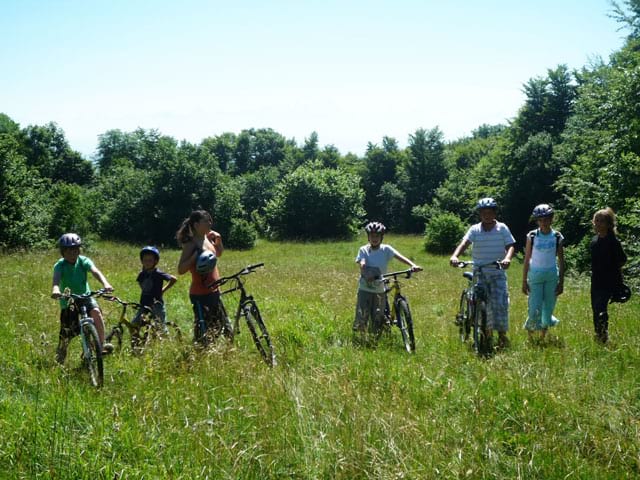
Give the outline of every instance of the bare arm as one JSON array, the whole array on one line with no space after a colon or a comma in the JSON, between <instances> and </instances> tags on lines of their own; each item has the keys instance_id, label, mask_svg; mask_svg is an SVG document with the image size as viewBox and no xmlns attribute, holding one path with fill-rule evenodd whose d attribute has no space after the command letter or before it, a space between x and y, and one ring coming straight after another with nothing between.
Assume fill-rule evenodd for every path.
<instances>
[{"instance_id":1,"label":"bare arm","mask_svg":"<svg viewBox=\"0 0 640 480\"><path fill-rule=\"evenodd\" d=\"M421 267L417 265L409 259L398 252L393 256L397 259L402 262L411 267L412 271L423 271L422 267Z\"/></svg>"},{"instance_id":2,"label":"bare arm","mask_svg":"<svg viewBox=\"0 0 640 480\"><path fill-rule=\"evenodd\" d=\"M190 267L195 264L198 255L197 250L193 242L188 242L183 245L181 256L179 260L177 272L181 275L189 271Z\"/></svg>"},{"instance_id":3,"label":"bare arm","mask_svg":"<svg viewBox=\"0 0 640 480\"><path fill-rule=\"evenodd\" d=\"M163 288L162 291L163 293L167 291L170 288L177 282L177 278L175 276L171 275L170 276L171 278Z\"/></svg>"},{"instance_id":4,"label":"bare arm","mask_svg":"<svg viewBox=\"0 0 640 480\"><path fill-rule=\"evenodd\" d=\"M459 256L466 251L466 250L471 243L469 240L462 240L458 246L456 248L454 252L450 258L450 264L453 266L457 266L459 262Z\"/></svg>"},{"instance_id":5,"label":"bare arm","mask_svg":"<svg viewBox=\"0 0 640 480\"><path fill-rule=\"evenodd\" d=\"M60 287L59 286L60 282L61 274L60 272L54 269L53 275L52 286L52 292L51 297L55 299L59 298L61 295Z\"/></svg>"},{"instance_id":6,"label":"bare arm","mask_svg":"<svg viewBox=\"0 0 640 480\"><path fill-rule=\"evenodd\" d=\"M216 256L220 257L224 251L224 247L222 242L222 238L220 234L218 232L211 230L208 235L209 239L212 243L215 249Z\"/></svg>"},{"instance_id":7,"label":"bare arm","mask_svg":"<svg viewBox=\"0 0 640 480\"><path fill-rule=\"evenodd\" d=\"M561 242L557 249L558 262L559 278L558 284L556 290L556 295L559 295L563 293L564 287L565 264L564 253L564 248Z\"/></svg>"},{"instance_id":8,"label":"bare arm","mask_svg":"<svg viewBox=\"0 0 640 480\"><path fill-rule=\"evenodd\" d=\"M515 244L512 244L507 246L505 256L500 262L502 264L502 268L506 270L507 269L509 268L513 255L515 252Z\"/></svg>"},{"instance_id":9,"label":"bare arm","mask_svg":"<svg viewBox=\"0 0 640 480\"><path fill-rule=\"evenodd\" d=\"M113 291L113 287L110 284L106 278L102 273L97 267L93 266L91 270L92 275L100 282L106 291Z\"/></svg>"},{"instance_id":10,"label":"bare arm","mask_svg":"<svg viewBox=\"0 0 640 480\"><path fill-rule=\"evenodd\" d=\"M528 277L528 273L529 269L532 250L532 244L531 239L528 235L527 237L525 249L525 256L524 260L523 271L522 290L525 295L529 295Z\"/></svg>"}]
</instances>

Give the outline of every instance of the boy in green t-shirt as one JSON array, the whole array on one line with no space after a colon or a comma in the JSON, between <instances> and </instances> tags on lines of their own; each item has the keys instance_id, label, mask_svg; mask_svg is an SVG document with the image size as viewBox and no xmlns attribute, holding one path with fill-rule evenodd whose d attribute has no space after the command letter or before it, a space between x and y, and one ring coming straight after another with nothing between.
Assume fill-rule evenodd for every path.
<instances>
[{"instance_id":1,"label":"boy in green t-shirt","mask_svg":"<svg viewBox=\"0 0 640 480\"><path fill-rule=\"evenodd\" d=\"M63 292L67 287L74 294L81 295L91 292L87 279L87 273L90 272L102 285L106 291L114 290L105 277L89 258L80 255L81 238L76 233L68 233L61 236L58 242L62 256L55 264L53 269L52 298L59 299L61 305L59 342L56 354L56 361L62 365L65 361L69 340L78 335L78 309L74 310L69 309L66 299L60 298ZM94 321L100 341L103 346L103 353L110 353L113 349L112 345L104 342L104 325L102 315L97 302L92 298L87 298L83 303L88 313Z\"/></svg>"}]
</instances>

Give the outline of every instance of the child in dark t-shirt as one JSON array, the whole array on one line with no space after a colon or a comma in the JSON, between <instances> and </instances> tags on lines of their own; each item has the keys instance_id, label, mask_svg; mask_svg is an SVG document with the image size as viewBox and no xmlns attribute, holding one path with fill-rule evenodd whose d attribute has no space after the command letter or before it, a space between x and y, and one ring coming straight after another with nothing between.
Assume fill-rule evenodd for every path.
<instances>
[{"instance_id":1,"label":"child in dark t-shirt","mask_svg":"<svg viewBox=\"0 0 640 480\"><path fill-rule=\"evenodd\" d=\"M157 268L160 256L158 248L151 246L144 246L140 252L140 258L142 265L142 271L138 274L137 281L141 288L140 305L151 308L155 315L160 318L166 332L166 311L163 298L163 294L176 283L177 280L175 276L168 274ZM135 324L140 322L140 317L142 313L142 308L136 315L132 322Z\"/></svg>"}]
</instances>

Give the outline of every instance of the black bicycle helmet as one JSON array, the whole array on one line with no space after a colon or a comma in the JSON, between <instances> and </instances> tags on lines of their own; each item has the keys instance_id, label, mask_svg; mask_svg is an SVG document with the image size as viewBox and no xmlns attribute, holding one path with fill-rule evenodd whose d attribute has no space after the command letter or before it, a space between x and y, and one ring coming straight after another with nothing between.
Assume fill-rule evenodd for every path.
<instances>
[{"instance_id":1,"label":"black bicycle helmet","mask_svg":"<svg viewBox=\"0 0 640 480\"><path fill-rule=\"evenodd\" d=\"M196 272L202 275L205 275L213 271L217 263L217 258L215 253L208 250L204 250L198 257L196 261Z\"/></svg>"},{"instance_id":2,"label":"black bicycle helmet","mask_svg":"<svg viewBox=\"0 0 640 480\"><path fill-rule=\"evenodd\" d=\"M534 208L532 212L532 216L535 218L542 218L551 216L555 213L553 209L550 205L546 204L539 204Z\"/></svg>"},{"instance_id":3,"label":"black bicycle helmet","mask_svg":"<svg viewBox=\"0 0 640 480\"><path fill-rule=\"evenodd\" d=\"M64 248L79 247L82 245L82 241L79 235L75 233L66 233L61 236L58 241L58 244L61 249Z\"/></svg>"},{"instance_id":4,"label":"black bicycle helmet","mask_svg":"<svg viewBox=\"0 0 640 480\"><path fill-rule=\"evenodd\" d=\"M368 233L379 233L383 234L387 231L385 225L380 222L369 222L365 227L365 231Z\"/></svg>"},{"instance_id":5,"label":"black bicycle helmet","mask_svg":"<svg viewBox=\"0 0 640 480\"><path fill-rule=\"evenodd\" d=\"M479 200L476 206L476 209L482 209L486 208L497 209L498 205L496 201L492 198L490 197L486 197Z\"/></svg>"},{"instance_id":6,"label":"black bicycle helmet","mask_svg":"<svg viewBox=\"0 0 640 480\"><path fill-rule=\"evenodd\" d=\"M142 260L143 255L146 253L150 253L154 255L156 259L158 262L160 258L160 254L158 249L154 246L146 246L141 249L140 254L140 259Z\"/></svg>"}]
</instances>

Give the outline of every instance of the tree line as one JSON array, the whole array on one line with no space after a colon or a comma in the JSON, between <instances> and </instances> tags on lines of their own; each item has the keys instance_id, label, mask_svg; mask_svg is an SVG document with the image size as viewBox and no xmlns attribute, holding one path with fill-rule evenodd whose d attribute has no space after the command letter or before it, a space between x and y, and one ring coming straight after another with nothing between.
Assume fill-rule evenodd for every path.
<instances>
[{"instance_id":1,"label":"tree line","mask_svg":"<svg viewBox=\"0 0 640 480\"><path fill-rule=\"evenodd\" d=\"M419 129L409 135L407 148L400 148L397 140L388 136L367 145L365 155L343 154L332 144L321 149L316 131L300 144L271 129L251 129L209 137L196 144L178 140L154 130L110 130L100 135L95 157L90 161L69 147L63 131L54 123L22 128L6 114L0 114L0 247L14 249L48 244L65 231L131 242L175 245L174 233L179 223L195 207L212 211L217 226L231 248L252 248L258 236L282 239L348 238L368 219L381 220L394 232L425 233L426 248L448 254L468 223L475 221L474 206L479 197L492 196L501 204L500 218L508 224L521 245L531 224L529 214L537 203L552 203L557 211L555 224L567 237L569 263L581 270L588 266L587 244L591 235L591 214L606 205L618 212L621 237L632 258L640 251L640 0L626 0L626 10L613 3L612 16L630 32L622 47L606 61L599 60L572 72L564 64L548 70L545 75L528 80L522 88L526 99L514 119L504 125L481 125L468 136L448 143L439 128ZM632 260L629 269L637 275L638 262Z\"/></svg>"}]
</instances>

